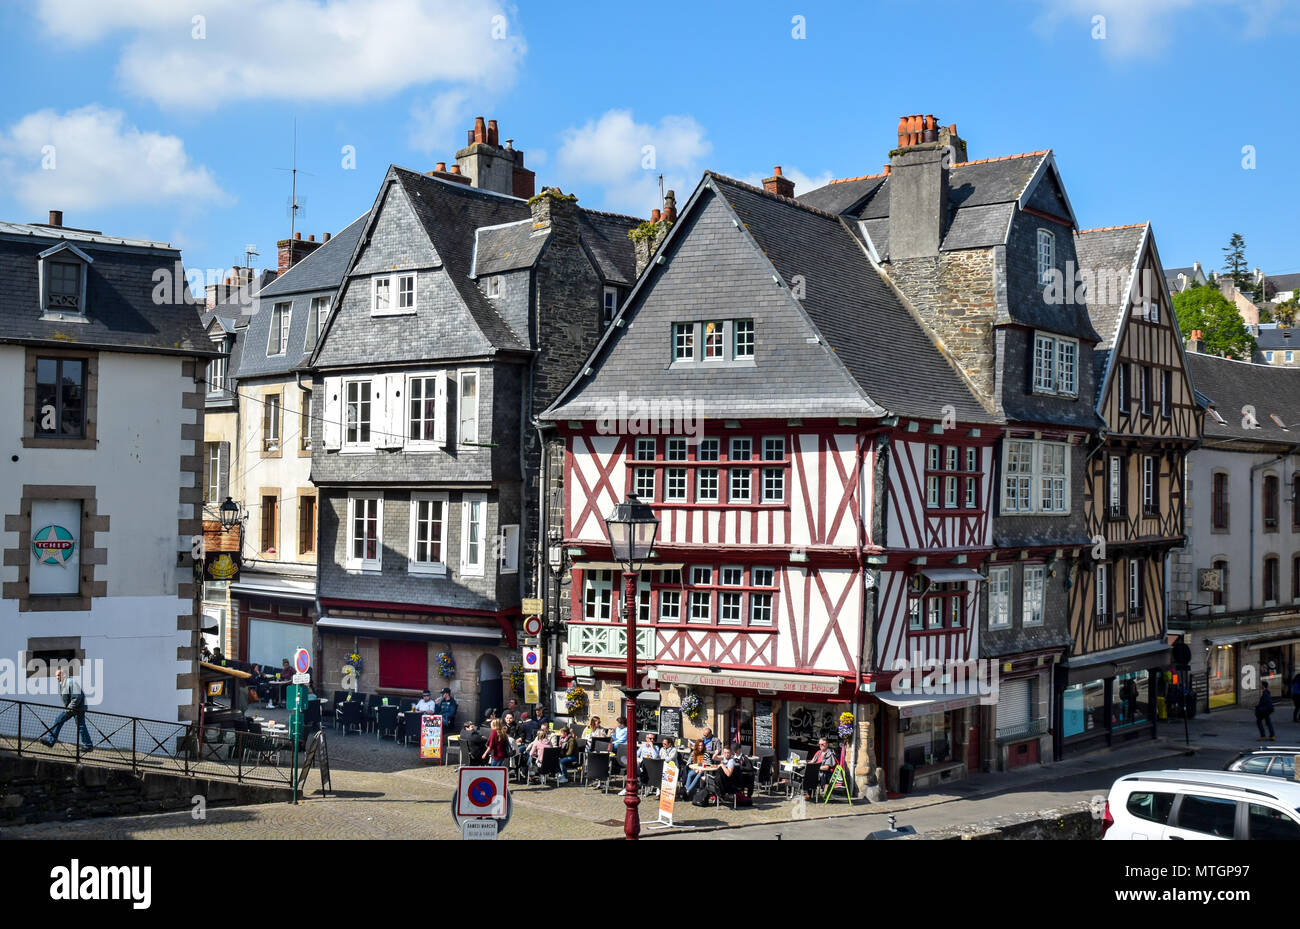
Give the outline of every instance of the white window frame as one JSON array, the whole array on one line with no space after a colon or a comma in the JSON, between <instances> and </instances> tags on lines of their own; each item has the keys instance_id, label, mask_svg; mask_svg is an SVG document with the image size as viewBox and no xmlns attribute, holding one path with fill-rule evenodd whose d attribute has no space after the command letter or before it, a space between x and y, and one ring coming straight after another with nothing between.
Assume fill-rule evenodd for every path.
<instances>
[{"instance_id":1,"label":"white window frame","mask_svg":"<svg viewBox=\"0 0 1300 929\"><path fill-rule=\"evenodd\" d=\"M468 447L467 442L477 443L481 442L480 429L480 414L479 403L481 396L482 379L478 368L457 370L456 381L456 401L457 411L456 426L457 430L456 441L458 447ZM473 377L475 386L473 423L474 427L474 434L471 440L466 438L464 426L465 421L464 410L464 383L467 376Z\"/></svg>"},{"instance_id":2,"label":"white window frame","mask_svg":"<svg viewBox=\"0 0 1300 929\"><path fill-rule=\"evenodd\" d=\"M1004 440L1003 453L1003 476L1001 494L1001 513L1007 515L1044 514L1069 515L1072 506L1070 484L1072 465L1070 446L1064 443L1010 437ZM1028 474L1022 471L1010 471L1011 447L1013 443L1032 445L1031 466ZM1062 449L1063 473L1059 474L1045 472L1045 450L1049 447ZM1045 487L1048 481L1060 483L1062 503L1060 507L1050 507L1046 501ZM1014 480L1019 490L1023 488L1023 480L1029 478L1029 502L1027 507L1020 505L1020 492L1009 496L1008 489Z\"/></svg>"},{"instance_id":3,"label":"white window frame","mask_svg":"<svg viewBox=\"0 0 1300 929\"><path fill-rule=\"evenodd\" d=\"M1284 362L1288 364L1293 363L1294 356L1294 352L1290 350L1284 352Z\"/></svg>"},{"instance_id":4,"label":"white window frame","mask_svg":"<svg viewBox=\"0 0 1300 929\"><path fill-rule=\"evenodd\" d=\"M447 541L450 512L448 494L444 492L413 492L410 500L408 552L408 574L445 575L447 571ZM439 536L437 540L441 558L437 561L420 561L416 560L417 546L417 529L419 504L423 502L442 504L442 516Z\"/></svg>"},{"instance_id":5,"label":"white window frame","mask_svg":"<svg viewBox=\"0 0 1300 929\"><path fill-rule=\"evenodd\" d=\"M665 441L665 460L672 462L683 462L688 460L688 443L686 437L668 437Z\"/></svg>"},{"instance_id":6,"label":"white window frame","mask_svg":"<svg viewBox=\"0 0 1300 929\"><path fill-rule=\"evenodd\" d=\"M749 504L753 502L753 468L745 466L728 468L728 502L738 504ZM743 497L739 492L738 483L743 483L744 487Z\"/></svg>"},{"instance_id":7,"label":"white window frame","mask_svg":"<svg viewBox=\"0 0 1300 929\"><path fill-rule=\"evenodd\" d=\"M1037 249L1036 253L1037 265L1037 276L1039 285L1050 285L1052 281L1051 273L1055 268L1055 246L1056 238L1055 233L1050 230L1040 227L1037 231Z\"/></svg>"},{"instance_id":8,"label":"white window frame","mask_svg":"<svg viewBox=\"0 0 1300 929\"><path fill-rule=\"evenodd\" d=\"M602 317L603 325L607 326L611 324L618 311L618 293L617 288L609 286L604 286L602 297Z\"/></svg>"},{"instance_id":9,"label":"white window frame","mask_svg":"<svg viewBox=\"0 0 1300 929\"><path fill-rule=\"evenodd\" d=\"M1141 601L1141 561L1136 558L1129 558L1128 581L1129 585L1128 598L1128 612L1130 617L1142 616Z\"/></svg>"},{"instance_id":10,"label":"white window frame","mask_svg":"<svg viewBox=\"0 0 1300 929\"><path fill-rule=\"evenodd\" d=\"M682 592L679 588L670 590L660 590L659 595L659 621L669 623L681 622L682 616ZM675 606L669 611L670 602Z\"/></svg>"},{"instance_id":11,"label":"white window frame","mask_svg":"<svg viewBox=\"0 0 1300 929\"><path fill-rule=\"evenodd\" d=\"M583 581L582 619L586 622L610 622L616 619L613 608L614 573L607 570L583 570ZM588 606L595 604L594 616L588 616Z\"/></svg>"},{"instance_id":12,"label":"white window frame","mask_svg":"<svg viewBox=\"0 0 1300 929\"><path fill-rule=\"evenodd\" d=\"M328 317L332 302L332 297L328 295L313 297L310 303L311 311L314 316L316 328L315 338L318 345Z\"/></svg>"},{"instance_id":13,"label":"white window frame","mask_svg":"<svg viewBox=\"0 0 1300 929\"><path fill-rule=\"evenodd\" d=\"M1106 511L1107 516L1119 516L1124 514L1123 485L1124 459L1120 456L1112 455L1107 458L1107 488Z\"/></svg>"},{"instance_id":14,"label":"white window frame","mask_svg":"<svg viewBox=\"0 0 1300 929\"><path fill-rule=\"evenodd\" d=\"M402 271L371 276L371 316L413 315L418 311L418 286L419 276L417 271ZM401 280L407 278L412 278L411 296L412 304L407 307L400 307ZM381 308L378 300L381 287L387 291L388 300L387 307Z\"/></svg>"},{"instance_id":15,"label":"white window frame","mask_svg":"<svg viewBox=\"0 0 1300 929\"><path fill-rule=\"evenodd\" d=\"M657 457L657 439L653 437L640 437L636 439L634 450L634 461L642 461L653 462Z\"/></svg>"},{"instance_id":16,"label":"white window frame","mask_svg":"<svg viewBox=\"0 0 1300 929\"><path fill-rule=\"evenodd\" d=\"M1078 341L1073 339L1057 337L1057 392L1065 396L1076 397L1078 393L1078 366L1079 352ZM1066 359L1069 355L1069 361L1067 366Z\"/></svg>"},{"instance_id":17,"label":"white window frame","mask_svg":"<svg viewBox=\"0 0 1300 929\"><path fill-rule=\"evenodd\" d=\"M501 275L492 275L487 278L485 290L487 296L491 299L496 299L500 297L502 284L503 280Z\"/></svg>"},{"instance_id":18,"label":"white window frame","mask_svg":"<svg viewBox=\"0 0 1300 929\"><path fill-rule=\"evenodd\" d=\"M484 576L487 520L487 495L482 493L467 493L462 496L461 515L461 530L460 575L465 576ZM471 517L471 506L474 502L479 504L478 541L478 554L477 561L471 560L470 554L470 531L473 524Z\"/></svg>"},{"instance_id":19,"label":"white window frame","mask_svg":"<svg viewBox=\"0 0 1300 929\"><path fill-rule=\"evenodd\" d=\"M1057 359L1056 340L1054 336L1034 333L1033 387L1034 393L1056 394L1056 367Z\"/></svg>"},{"instance_id":20,"label":"white window frame","mask_svg":"<svg viewBox=\"0 0 1300 929\"><path fill-rule=\"evenodd\" d=\"M732 336L731 340L733 360L754 360L756 350L756 331L753 319L740 319L732 322ZM741 351L743 347L745 351Z\"/></svg>"},{"instance_id":21,"label":"white window frame","mask_svg":"<svg viewBox=\"0 0 1300 929\"><path fill-rule=\"evenodd\" d=\"M1074 398L1078 396L1079 358L1079 344L1077 339L1043 333L1035 332L1034 337L1033 368L1033 392L1039 394L1056 395Z\"/></svg>"},{"instance_id":22,"label":"white window frame","mask_svg":"<svg viewBox=\"0 0 1300 929\"><path fill-rule=\"evenodd\" d=\"M719 468L715 467L709 468L700 468L696 470L696 503L719 503ZM706 493L706 478L710 479L712 486L711 493Z\"/></svg>"},{"instance_id":23,"label":"white window frame","mask_svg":"<svg viewBox=\"0 0 1300 929\"><path fill-rule=\"evenodd\" d=\"M1044 621L1044 609L1046 578L1046 566L1041 564L1024 565L1022 583L1022 605L1021 616L1022 626L1027 627L1041 626Z\"/></svg>"},{"instance_id":24,"label":"white window frame","mask_svg":"<svg viewBox=\"0 0 1300 929\"><path fill-rule=\"evenodd\" d=\"M1266 351L1265 355L1267 362L1272 363L1274 360L1274 351Z\"/></svg>"},{"instance_id":25,"label":"white window frame","mask_svg":"<svg viewBox=\"0 0 1300 929\"><path fill-rule=\"evenodd\" d=\"M988 625L990 629L1001 629L1010 628L1011 624L1010 606L1011 602L1011 567L994 567L989 569L988 591L989 599L989 614Z\"/></svg>"},{"instance_id":26,"label":"white window frame","mask_svg":"<svg viewBox=\"0 0 1300 929\"><path fill-rule=\"evenodd\" d=\"M1143 459L1143 516L1155 510L1157 503L1155 456L1145 455Z\"/></svg>"},{"instance_id":27,"label":"white window frame","mask_svg":"<svg viewBox=\"0 0 1300 929\"><path fill-rule=\"evenodd\" d=\"M687 322L676 322L671 325L670 340L671 362L675 364L692 362L696 360L697 346L698 342L695 323ZM685 354L681 353L683 349L687 350Z\"/></svg>"},{"instance_id":28,"label":"white window frame","mask_svg":"<svg viewBox=\"0 0 1300 929\"><path fill-rule=\"evenodd\" d=\"M385 275L371 277L371 315L390 315L394 312L393 299L393 281L391 276ZM386 296L386 305L381 308L379 298L381 288Z\"/></svg>"},{"instance_id":29,"label":"white window frame","mask_svg":"<svg viewBox=\"0 0 1300 929\"><path fill-rule=\"evenodd\" d=\"M727 361L728 337L729 327L726 320L716 319L711 319L700 322L700 353L699 357L702 362L720 363ZM709 333L708 328L711 324L716 326L718 354L714 355L709 355Z\"/></svg>"},{"instance_id":30,"label":"white window frame","mask_svg":"<svg viewBox=\"0 0 1300 929\"><path fill-rule=\"evenodd\" d=\"M445 372L425 372L407 374L404 382L405 394L401 407L402 411L402 424L403 444L409 448L427 449L445 446L445 436L440 439L437 425L439 415L446 416L445 381L443 396L439 402L439 382L445 378ZM411 405L415 398L413 385L417 380L422 382L420 401L422 405L430 398L425 392L432 381L433 419L429 420L422 416L416 418L412 414ZM418 422L422 425L430 420L433 424L433 439L411 438L412 423ZM421 428L421 435L425 431Z\"/></svg>"},{"instance_id":31,"label":"white window frame","mask_svg":"<svg viewBox=\"0 0 1300 929\"><path fill-rule=\"evenodd\" d=\"M214 394L224 392L225 386L228 356L222 355L213 358L208 362L207 385L206 390L208 394ZM219 344L217 349L223 348Z\"/></svg>"},{"instance_id":32,"label":"white window frame","mask_svg":"<svg viewBox=\"0 0 1300 929\"><path fill-rule=\"evenodd\" d=\"M281 430L283 411L283 394L267 394L264 399L264 406L262 420L262 451L274 451L279 450L281 443Z\"/></svg>"},{"instance_id":33,"label":"white window frame","mask_svg":"<svg viewBox=\"0 0 1300 929\"><path fill-rule=\"evenodd\" d=\"M656 469L652 467L635 467L633 471L633 492L643 502L655 502L656 478ZM643 480L648 479L649 494L645 492L646 485Z\"/></svg>"},{"instance_id":34,"label":"white window frame","mask_svg":"<svg viewBox=\"0 0 1300 929\"><path fill-rule=\"evenodd\" d=\"M1103 562L1097 564L1094 589L1095 605L1095 615L1098 620L1110 620L1108 597L1108 573L1109 565Z\"/></svg>"},{"instance_id":35,"label":"white window frame","mask_svg":"<svg viewBox=\"0 0 1300 929\"><path fill-rule=\"evenodd\" d=\"M347 525L345 536L347 546L345 564L346 570L366 572L382 572L384 498L382 493L367 491L351 491L348 496ZM354 556L356 538L354 535L356 507L359 500L376 500L376 558L370 559Z\"/></svg>"},{"instance_id":36,"label":"white window frame","mask_svg":"<svg viewBox=\"0 0 1300 929\"><path fill-rule=\"evenodd\" d=\"M508 524L501 527L499 535L499 545L498 574L517 574L519 570L519 558L520 524Z\"/></svg>"},{"instance_id":37,"label":"white window frame","mask_svg":"<svg viewBox=\"0 0 1300 929\"><path fill-rule=\"evenodd\" d=\"M665 468L664 502L685 503L689 498L689 477L687 468Z\"/></svg>"},{"instance_id":38,"label":"white window frame","mask_svg":"<svg viewBox=\"0 0 1300 929\"><path fill-rule=\"evenodd\" d=\"M405 272L394 275L395 283L393 293L396 298L396 312L405 314L418 312L418 272ZM409 280L410 284L409 296L410 300L409 305L403 306L403 284Z\"/></svg>"},{"instance_id":39,"label":"white window frame","mask_svg":"<svg viewBox=\"0 0 1300 929\"><path fill-rule=\"evenodd\" d=\"M341 446L355 448L368 448L373 447L375 432L374 409L376 401L375 383L369 378L344 378L341 387L343 420L341 424ZM357 403L358 409L357 428L358 436L357 440L348 440L349 427L347 413L352 401L349 400L348 393L351 384L366 384L369 394L367 400L361 401L359 389ZM369 406L369 417L365 422L370 436L365 440L360 439L360 427L362 423L360 416L361 405L364 401Z\"/></svg>"}]
</instances>

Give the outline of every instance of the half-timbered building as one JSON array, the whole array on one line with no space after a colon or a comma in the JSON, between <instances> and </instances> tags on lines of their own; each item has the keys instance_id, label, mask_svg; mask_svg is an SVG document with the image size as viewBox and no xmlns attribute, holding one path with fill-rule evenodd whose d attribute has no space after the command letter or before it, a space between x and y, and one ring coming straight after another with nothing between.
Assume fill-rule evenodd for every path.
<instances>
[{"instance_id":1,"label":"half-timbered building","mask_svg":"<svg viewBox=\"0 0 1300 929\"><path fill-rule=\"evenodd\" d=\"M1154 735L1160 673L1171 661L1165 634L1168 553L1183 540L1184 461L1200 434L1200 414L1150 223L1081 231L1075 241L1093 324L1102 339L1095 354L1097 409L1106 425L1089 446L1082 506L1092 543L1087 556L1076 565L1070 593L1071 651L1058 669L1055 723L1058 753Z\"/></svg>"},{"instance_id":2,"label":"half-timbered building","mask_svg":"<svg viewBox=\"0 0 1300 929\"><path fill-rule=\"evenodd\" d=\"M1084 300L1063 292L1063 281L1073 281L1077 264L1072 233L1078 225L1051 150L970 161L955 125L940 126L933 117L912 116L899 122L898 144L882 174L839 180L799 197L801 202L836 213L859 234L873 260L932 338L967 377L979 397L1006 422L995 448L997 480L992 501L992 551L982 569L989 585L981 606L979 654L997 676L997 701L970 719L968 764L1002 769L1051 760L1050 712L1053 668L1067 653L1070 567L1085 554L1088 537L1081 503L1087 440L1100 425L1093 403L1093 347L1097 340ZM920 784L951 776L954 759L915 749L910 759ZM915 732L940 725L941 715L910 722L913 741L924 742Z\"/></svg>"},{"instance_id":3,"label":"half-timbered building","mask_svg":"<svg viewBox=\"0 0 1300 929\"><path fill-rule=\"evenodd\" d=\"M656 706L699 706L684 722L688 737L706 726L751 752L815 749L819 736L837 743L840 713L854 712L853 769L860 787L872 783L879 764L893 790L905 758L965 765L971 707L965 683L943 696L941 676L915 680L910 671L929 662L971 662L979 656L980 565L992 547L993 462L997 419L874 266L864 241L834 213L800 204L779 169L762 190L712 173L706 174L584 370L541 419L553 424L563 449L558 530L572 562L565 666L573 679L596 689L591 713L614 714L625 644L617 563L613 563L602 518L628 494L650 503L661 523L655 559L639 581L637 651L647 678L658 684L644 699L640 725L653 724ZM910 732L913 716L939 720Z\"/></svg>"}]
</instances>

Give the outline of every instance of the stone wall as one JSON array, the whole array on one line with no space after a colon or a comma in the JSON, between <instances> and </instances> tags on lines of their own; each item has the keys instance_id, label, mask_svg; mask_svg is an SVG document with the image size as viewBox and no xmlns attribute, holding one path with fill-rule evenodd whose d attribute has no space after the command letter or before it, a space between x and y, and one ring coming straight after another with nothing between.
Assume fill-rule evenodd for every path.
<instances>
[{"instance_id":1,"label":"stone wall","mask_svg":"<svg viewBox=\"0 0 1300 929\"><path fill-rule=\"evenodd\" d=\"M290 789L156 773L137 775L126 769L114 769L19 756L0 752L0 823L11 826L31 823L126 815L195 810L195 797L202 797L206 806L226 806L290 801Z\"/></svg>"},{"instance_id":2,"label":"stone wall","mask_svg":"<svg viewBox=\"0 0 1300 929\"><path fill-rule=\"evenodd\" d=\"M968 250L942 253L938 256L889 261L883 266L893 282L910 302L924 323L936 333L960 368L986 398L994 397L995 351L992 326L996 315L995 273L992 250Z\"/></svg>"}]
</instances>

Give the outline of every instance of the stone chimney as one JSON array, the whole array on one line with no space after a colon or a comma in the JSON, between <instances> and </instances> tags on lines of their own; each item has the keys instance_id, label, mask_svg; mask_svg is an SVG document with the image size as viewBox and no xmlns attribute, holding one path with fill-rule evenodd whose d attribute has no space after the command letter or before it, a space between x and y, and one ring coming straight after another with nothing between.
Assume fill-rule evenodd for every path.
<instances>
[{"instance_id":1,"label":"stone chimney","mask_svg":"<svg viewBox=\"0 0 1300 929\"><path fill-rule=\"evenodd\" d=\"M946 142L942 142L934 115L901 117L898 128L898 148L891 153L889 201L890 205L889 252L891 260L937 257L947 221L949 168L952 155Z\"/></svg>"},{"instance_id":2,"label":"stone chimney","mask_svg":"<svg viewBox=\"0 0 1300 929\"><path fill-rule=\"evenodd\" d=\"M461 175L476 187L526 199L532 198L535 188L535 173L524 167L524 151L513 148L513 140L507 140L504 148L499 143L499 130L496 120L485 121L483 117L476 117L474 127L467 132L467 146L456 153L456 164L449 173Z\"/></svg>"},{"instance_id":3,"label":"stone chimney","mask_svg":"<svg viewBox=\"0 0 1300 929\"><path fill-rule=\"evenodd\" d=\"M631 231L628 236L633 240L636 265L636 274L638 278L643 272L666 237L677 216L674 190L668 190L664 197L664 208L652 210L650 220Z\"/></svg>"},{"instance_id":4,"label":"stone chimney","mask_svg":"<svg viewBox=\"0 0 1300 929\"><path fill-rule=\"evenodd\" d=\"M277 241L278 259L277 274L283 274L310 254L323 243L315 241L314 234L308 241L303 241L301 232L296 232L293 238Z\"/></svg>"},{"instance_id":5,"label":"stone chimney","mask_svg":"<svg viewBox=\"0 0 1300 929\"><path fill-rule=\"evenodd\" d=\"M63 223L63 212L59 210L49 210L49 220L48 225L52 227L62 227Z\"/></svg>"},{"instance_id":6,"label":"stone chimney","mask_svg":"<svg viewBox=\"0 0 1300 929\"><path fill-rule=\"evenodd\" d=\"M534 230L551 229L551 245L576 245L579 237L577 197L573 195L566 195L558 188L544 188L540 194L530 199L529 204L532 214Z\"/></svg>"},{"instance_id":7,"label":"stone chimney","mask_svg":"<svg viewBox=\"0 0 1300 929\"><path fill-rule=\"evenodd\" d=\"M777 164L774 168L774 175L763 180L763 187L766 192L788 198L794 198L795 183L782 175L782 167Z\"/></svg>"},{"instance_id":8,"label":"stone chimney","mask_svg":"<svg viewBox=\"0 0 1300 929\"><path fill-rule=\"evenodd\" d=\"M1202 330L1192 330L1190 337L1185 346L1186 351L1193 353L1204 353L1205 347Z\"/></svg>"},{"instance_id":9,"label":"stone chimney","mask_svg":"<svg viewBox=\"0 0 1300 929\"><path fill-rule=\"evenodd\" d=\"M428 172L428 176L439 178L443 180L464 185L469 186L471 182L469 178L460 172L459 165L452 165L449 171L445 162L437 162L434 171Z\"/></svg>"}]
</instances>

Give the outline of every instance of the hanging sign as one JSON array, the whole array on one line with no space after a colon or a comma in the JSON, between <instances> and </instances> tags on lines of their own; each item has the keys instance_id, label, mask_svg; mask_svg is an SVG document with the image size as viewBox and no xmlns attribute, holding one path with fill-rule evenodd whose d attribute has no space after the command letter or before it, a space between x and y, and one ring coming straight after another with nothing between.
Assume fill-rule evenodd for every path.
<instances>
[{"instance_id":1,"label":"hanging sign","mask_svg":"<svg viewBox=\"0 0 1300 929\"><path fill-rule=\"evenodd\" d=\"M241 561L241 555L237 553L207 551L204 556L204 577L206 581L214 582L239 580Z\"/></svg>"},{"instance_id":2,"label":"hanging sign","mask_svg":"<svg viewBox=\"0 0 1300 929\"><path fill-rule=\"evenodd\" d=\"M539 691L539 674L536 672L525 672L525 703L535 704L540 702Z\"/></svg>"},{"instance_id":3,"label":"hanging sign","mask_svg":"<svg viewBox=\"0 0 1300 929\"><path fill-rule=\"evenodd\" d=\"M541 598L523 598L521 606L522 612L525 616L536 616L541 614L543 610L543 602Z\"/></svg>"}]
</instances>

